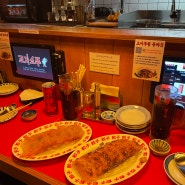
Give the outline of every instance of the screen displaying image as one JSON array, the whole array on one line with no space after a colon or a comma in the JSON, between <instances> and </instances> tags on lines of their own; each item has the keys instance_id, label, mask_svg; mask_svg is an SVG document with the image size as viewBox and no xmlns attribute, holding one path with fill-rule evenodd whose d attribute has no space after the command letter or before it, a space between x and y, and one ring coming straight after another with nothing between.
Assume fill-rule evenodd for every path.
<instances>
[{"instance_id":1,"label":"screen displaying image","mask_svg":"<svg viewBox=\"0 0 185 185\"><path fill-rule=\"evenodd\" d=\"M16 45L12 45L12 52L14 59L15 64L16 66L15 70L16 76L22 76L34 78L39 78L49 80L53 80L52 62L51 59L51 52L49 48L35 47L20 46Z\"/></svg>"},{"instance_id":2,"label":"screen displaying image","mask_svg":"<svg viewBox=\"0 0 185 185\"><path fill-rule=\"evenodd\" d=\"M166 58L164 62L164 64L162 76L162 82L163 84L167 84L175 86L178 90L179 97L178 98L178 102L184 104L185 104L185 60L184 58L184 63L182 59L171 59Z\"/></svg>"},{"instance_id":3,"label":"screen displaying image","mask_svg":"<svg viewBox=\"0 0 185 185\"><path fill-rule=\"evenodd\" d=\"M8 13L9 16L27 16L27 12L26 1L25 4L9 4L7 5Z\"/></svg>"}]
</instances>

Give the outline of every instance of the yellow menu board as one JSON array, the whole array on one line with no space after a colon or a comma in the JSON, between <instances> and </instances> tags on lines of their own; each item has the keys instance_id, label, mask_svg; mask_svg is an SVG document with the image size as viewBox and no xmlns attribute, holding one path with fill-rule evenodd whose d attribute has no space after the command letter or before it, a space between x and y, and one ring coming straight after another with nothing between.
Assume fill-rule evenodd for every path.
<instances>
[{"instance_id":1,"label":"yellow menu board","mask_svg":"<svg viewBox=\"0 0 185 185\"><path fill-rule=\"evenodd\" d=\"M165 45L165 41L153 40L144 40L137 39L135 42L134 55L133 68L132 77L135 78L145 80L155 81L159 81L160 80L160 76L162 63L163 56Z\"/></svg>"}]
</instances>

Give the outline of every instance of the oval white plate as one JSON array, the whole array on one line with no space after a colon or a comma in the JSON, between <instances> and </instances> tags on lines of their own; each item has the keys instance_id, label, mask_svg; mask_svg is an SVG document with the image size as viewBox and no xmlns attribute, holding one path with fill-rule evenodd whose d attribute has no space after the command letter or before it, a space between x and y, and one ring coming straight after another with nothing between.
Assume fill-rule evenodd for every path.
<instances>
[{"instance_id":1,"label":"oval white plate","mask_svg":"<svg viewBox=\"0 0 185 185\"><path fill-rule=\"evenodd\" d=\"M0 84L0 95L8 95L13 93L17 91L19 88L18 84L14 83L2 83L4 84Z\"/></svg>"},{"instance_id":2,"label":"oval white plate","mask_svg":"<svg viewBox=\"0 0 185 185\"><path fill-rule=\"evenodd\" d=\"M180 185L184 185L185 183L185 177L181 173L176 166L174 159L174 155L176 154L171 154L165 158L164 163L164 169L167 175L175 184Z\"/></svg>"},{"instance_id":3,"label":"oval white plate","mask_svg":"<svg viewBox=\"0 0 185 185\"><path fill-rule=\"evenodd\" d=\"M89 140L92 134L92 131L90 127L86 124L82 122L74 121L63 121L59 122L56 122L44 125L36 128L28 132L22 136L16 141L15 142L12 147L12 152L14 156L20 159L30 161L35 161L46 160L58 157L66 154L71 152L81 145ZM48 130L55 128L58 126L62 126L63 125L67 126L70 125L78 125L83 129L84 133L83 137L78 141L74 143L74 141L72 144L68 144L68 145L64 147L62 146L56 149L46 151L44 154L40 154L30 158L30 157L27 158L21 157L22 151L21 144L25 139L26 138L36 134L41 133Z\"/></svg>"},{"instance_id":4,"label":"oval white plate","mask_svg":"<svg viewBox=\"0 0 185 185\"><path fill-rule=\"evenodd\" d=\"M145 165L148 160L150 153L150 151L147 144L141 139L139 137L127 134L115 134L113 135L108 135L97 138L94 139L82 145L69 156L65 164L64 169L65 174L68 180L72 183L76 185L88 184L91 185L95 184L98 185L103 184L105 185L110 184L114 184L125 180L131 177L141 170ZM111 170L95 181L90 183L88 182L84 182L80 177L77 172L73 167L73 161L81 156L97 149L102 143L105 144L114 140L118 140L119 139L126 139L137 142L138 144L142 146L142 149L138 155L130 158L122 164L115 168ZM146 157L146 162L143 163L139 161L141 157Z\"/></svg>"},{"instance_id":5,"label":"oval white plate","mask_svg":"<svg viewBox=\"0 0 185 185\"><path fill-rule=\"evenodd\" d=\"M116 111L116 116L115 116L117 120L121 123L125 124L132 127L136 127L141 126L141 127L146 125L146 123L148 123L151 118L151 115L149 111L143 107L135 105L128 105L120 108Z\"/></svg>"}]
</instances>

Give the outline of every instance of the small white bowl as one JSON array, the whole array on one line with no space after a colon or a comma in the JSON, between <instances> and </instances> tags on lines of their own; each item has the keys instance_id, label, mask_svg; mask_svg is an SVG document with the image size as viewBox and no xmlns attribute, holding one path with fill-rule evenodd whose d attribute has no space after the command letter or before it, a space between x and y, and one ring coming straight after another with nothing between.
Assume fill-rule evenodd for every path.
<instances>
[{"instance_id":1,"label":"small white bowl","mask_svg":"<svg viewBox=\"0 0 185 185\"><path fill-rule=\"evenodd\" d=\"M101 113L101 117L103 120L113 122L115 119L115 112L113 111L104 111Z\"/></svg>"},{"instance_id":2,"label":"small white bowl","mask_svg":"<svg viewBox=\"0 0 185 185\"><path fill-rule=\"evenodd\" d=\"M152 139L149 144L149 147L153 154L159 156L164 156L168 154L170 152L171 148L169 144L169 143L164 140L158 139Z\"/></svg>"}]
</instances>

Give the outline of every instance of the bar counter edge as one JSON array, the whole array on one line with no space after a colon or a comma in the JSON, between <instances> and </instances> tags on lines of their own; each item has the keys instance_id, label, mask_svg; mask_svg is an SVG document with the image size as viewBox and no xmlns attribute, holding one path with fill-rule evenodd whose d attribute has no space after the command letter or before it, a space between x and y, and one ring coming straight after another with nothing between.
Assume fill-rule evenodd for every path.
<instances>
[{"instance_id":1,"label":"bar counter edge","mask_svg":"<svg viewBox=\"0 0 185 185\"><path fill-rule=\"evenodd\" d=\"M0 154L0 165L1 171L29 185L35 184L44 185L51 185L49 184L56 185L64 185L64 184L57 180L46 175L31 168L27 167L19 162L15 161L13 158L9 158L2 154ZM11 169L14 168L14 170Z\"/></svg>"},{"instance_id":2,"label":"bar counter edge","mask_svg":"<svg viewBox=\"0 0 185 185\"><path fill-rule=\"evenodd\" d=\"M184 43L185 41L185 33L184 29L179 29L157 28L149 28L133 29L111 28L90 27L84 26L58 26L52 25L30 24L4 23L0 23L0 32L18 33L29 34L51 35L60 36L72 37L91 38L109 39L118 40L127 40L144 39L148 39L163 40L170 43Z\"/></svg>"}]
</instances>

